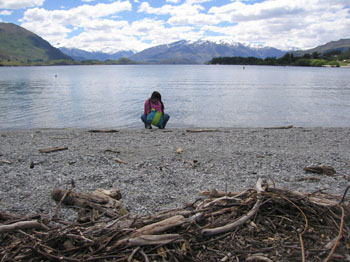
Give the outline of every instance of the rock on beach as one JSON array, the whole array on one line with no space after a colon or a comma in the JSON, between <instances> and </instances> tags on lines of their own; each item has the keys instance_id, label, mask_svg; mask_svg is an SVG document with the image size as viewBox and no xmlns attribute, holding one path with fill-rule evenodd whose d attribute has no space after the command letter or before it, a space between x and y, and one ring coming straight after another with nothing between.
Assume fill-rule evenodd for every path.
<instances>
[{"instance_id":1,"label":"rock on beach","mask_svg":"<svg viewBox=\"0 0 350 262\"><path fill-rule=\"evenodd\" d=\"M342 195L349 184L350 176L350 128L308 128L295 127L286 129L274 128L221 128L214 130L198 130L199 132L189 132L190 130L173 128L162 130L131 129L109 130L111 132L91 132L87 129L56 129L0 130L0 210L8 213L23 214L54 213L56 204L51 198L51 193L54 188L68 189L73 179L75 185L74 192L91 192L99 188L107 189L118 188L122 195L121 202L134 214L146 214L183 206L186 203L191 203L200 197L200 190L214 190L231 192L240 191L254 186L259 177L267 178L271 186L304 192L313 192L319 190L332 194ZM318 165L332 166L336 172L333 176L305 172L304 167ZM73 218L76 216L72 210L62 207L58 216ZM44 151L48 149L56 149L49 152Z\"/></svg>"}]
</instances>

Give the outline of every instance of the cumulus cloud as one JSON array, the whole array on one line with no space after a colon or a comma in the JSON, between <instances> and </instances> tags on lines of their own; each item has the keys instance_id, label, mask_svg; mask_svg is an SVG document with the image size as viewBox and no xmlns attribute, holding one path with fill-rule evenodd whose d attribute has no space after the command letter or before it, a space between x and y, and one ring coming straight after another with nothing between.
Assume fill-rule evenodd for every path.
<instances>
[{"instance_id":1,"label":"cumulus cloud","mask_svg":"<svg viewBox=\"0 0 350 262\"><path fill-rule=\"evenodd\" d=\"M349 19L348 10L344 9L344 1L335 1L330 4L329 1L321 0L301 0L287 1L269 0L264 2L252 4L246 4L240 1L217 7L211 8L208 13L214 15L218 21L236 24L225 30L214 26L207 29L217 33L222 34L226 37L230 35L238 41L248 43L256 41L279 48L287 49L292 47L309 48L315 46L315 42L320 43L325 43L329 41L329 37L333 35L334 39L339 39L350 26Z\"/></svg>"},{"instance_id":2,"label":"cumulus cloud","mask_svg":"<svg viewBox=\"0 0 350 262\"><path fill-rule=\"evenodd\" d=\"M7 16L12 14L12 12L7 10L2 10L4 11L0 11L0 15L2 15Z\"/></svg>"},{"instance_id":3,"label":"cumulus cloud","mask_svg":"<svg viewBox=\"0 0 350 262\"><path fill-rule=\"evenodd\" d=\"M124 26L129 22L125 21L118 21L105 18L123 11L131 10L131 5L129 1L119 1L109 4L83 5L67 10L55 10L51 11L40 8L28 9L21 20L23 27L36 33L55 45L63 45L72 41L68 37L70 33L79 30L83 32L81 37L77 39L87 39L85 34L91 34L96 35L96 31L106 34L112 28L119 28Z\"/></svg>"},{"instance_id":4,"label":"cumulus cloud","mask_svg":"<svg viewBox=\"0 0 350 262\"><path fill-rule=\"evenodd\" d=\"M43 5L43 4L45 0L0 0L0 8L7 9L20 9L32 7L39 6Z\"/></svg>"}]
</instances>

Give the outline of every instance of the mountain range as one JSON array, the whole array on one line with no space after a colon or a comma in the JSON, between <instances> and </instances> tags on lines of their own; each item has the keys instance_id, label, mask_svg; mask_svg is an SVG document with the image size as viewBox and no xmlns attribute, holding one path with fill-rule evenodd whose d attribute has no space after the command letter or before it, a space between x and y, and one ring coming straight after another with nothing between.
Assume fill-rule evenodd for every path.
<instances>
[{"instance_id":1,"label":"mountain range","mask_svg":"<svg viewBox=\"0 0 350 262\"><path fill-rule=\"evenodd\" d=\"M0 22L0 60L14 60L23 62L36 61L43 61L67 59L80 61L87 60L98 60L102 61L119 59L123 57L138 63L173 64L203 64L215 57L234 57L234 56L263 58L270 57L274 57L278 58L284 55L288 51L283 51L275 48L262 46L256 47L244 45L240 43L216 42L202 40L196 41L192 41L182 40L168 44L155 46L136 53L132 51L121 51L111 54L100 52L90 52L74 48L65 48L57 49L50 45L50 43L33 33L21 27L14 24ZM301 51L291 51L296 55L315 52L324 53L335 50L347 50L350 46L350 39L342 39L338 41L333 41L321 46L312 49Z\"/></svg>"},{"instance_id":2,"label":"mountain range","mask_svg":"<svg viewBox=\"0 0 350 262\"><path fill-rule=\"evenodd\" d=\"M200 41L192 41L182 40L169 44L161 45L146 49L129 57L131 60L143 63L172 64L202 64L207 62L214 57L231 56L240 56L247 57L252 56L262 58L270 56L279 57L283 56L286 52L270 47L261 47L257 48L251 47L238 43L215 42L198 40Z\"/></svg>"},{"instance_id":3,"label":"mountain range","mask_svg":"<svg viewBox=\"0 0 350 262\"><path fill-rule=\"evenodd\" d=\"M257 48L251 47L238 43L229 43L221 42L217 43L209 41L190 41L182 40L173 43L152 47L137 53L130 51L122 51L111 54L107 54L102 52L90 52L74 48L60 48L61 51L67 55L78 61L95 59L96 60L104 61L108 59L117 59L124 57L139 63L168 64L202 64L209 61L214 57L223 56L240 56L247 57L252 56L261 58L272 57L282 57L286 52L270 47L261 47Z\"/></svg>"},{"instance_id":4,"label":"mountain range","mask_svg":"<svg viewBox=\"0 0 350 262\"><path fill-rule=\"evenodd\" d=\"M97 60L101 61L112 60L117 60L123 57L127 58L131 56L136 53L133 51L122 51L116 52L111 54L102 52L90 52L83 50L75 48L67 48L63 47L58 49L62 52L75 60L79 61L90 60Z\"/></svg>"}]
</instances>

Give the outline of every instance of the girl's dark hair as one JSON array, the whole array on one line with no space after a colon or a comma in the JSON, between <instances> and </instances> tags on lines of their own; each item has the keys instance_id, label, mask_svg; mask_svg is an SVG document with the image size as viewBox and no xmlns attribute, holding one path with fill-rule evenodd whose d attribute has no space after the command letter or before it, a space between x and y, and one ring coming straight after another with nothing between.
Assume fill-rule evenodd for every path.
<instances>
[{"instance_id":1,"label":"girl's dark hair","mask_svg":"<svg viewBox=\"0 0 350 262\"><path fill-rule=\"evenodd\" d=\"M161 95L158 91L154 91L151 96L152 101L153 100L157 100L161 101Z\"/></svg>"},{"instance_id":2,"label":"girl's dark hair","mask_svg":"<svg viewBox=\"0 0 350 262\"><path fill-rule=\"evenodd\" d=\"M158 100L161 104L163 114L164 112L164 105L161 99L161 95L158 91L154 91L151 96L150 101L150 102L155 103L157 103Z\"/></svg>"}]
</instances>

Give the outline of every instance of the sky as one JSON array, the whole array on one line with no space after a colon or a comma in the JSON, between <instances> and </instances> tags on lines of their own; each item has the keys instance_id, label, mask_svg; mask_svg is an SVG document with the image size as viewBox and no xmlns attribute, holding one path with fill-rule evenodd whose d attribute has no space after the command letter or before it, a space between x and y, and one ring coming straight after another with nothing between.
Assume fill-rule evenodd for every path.
<instances>
[{"instance_id":1,"label":"sky","mask_svg":"<svg viewBox=\"0 0 350 262\"><path fill-rule=\"evenodd\" d=\"M49 41L55 47L77 48L89 51L100 51L110 53L126 50L140 51L157 45L166 44L181 40L195 41L200 40L221 41L254 45L260 45L274 47L285 51L293 49L307 49L333 41L350 37L350 0L0 0L0 22L9 22L19 25Z\"/></svg>"}]
</instances>

